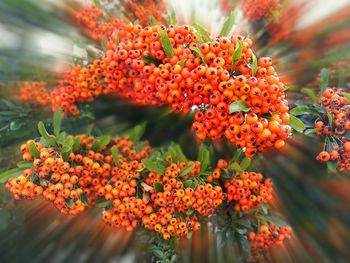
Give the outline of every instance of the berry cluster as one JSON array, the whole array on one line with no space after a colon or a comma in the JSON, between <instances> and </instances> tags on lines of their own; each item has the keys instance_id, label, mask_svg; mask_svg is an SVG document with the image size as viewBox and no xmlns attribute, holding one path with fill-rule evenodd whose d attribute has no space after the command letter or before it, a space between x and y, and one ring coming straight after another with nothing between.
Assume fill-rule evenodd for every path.
<instances>
[{"instance_id":1,"label":"berry cluster","mask_svg":"<svg viewBox=\"0 0 350 263\"><path fill-rule=\"evenodd\" d=\"M338 88L327 88L322 95L321 102L326 111L327 120L320 120L315 123L315 128L318 129L316 136L326 135L328 139L332 141L330 150L325 143L325 150L319 153L319 155L315 158L323 162L332 161L337 161L337 164L339 171L350 170L350 165L349 161L350 157L350 141L344 136L350 132L350 107L348 99L344 96L345 90Z\"/></svg>"},{"instance_id":2,"label":"berry cluster","mask_svg":"<svg viewBox=\"0 0 350 263\"><path fill-rule=\"evenodd\" d=\"M238 212L241 211L245 212L252 208L259 207L261 203L265 203L269 202L272 198L272 184L269 178L263 181L263 175L259 173L253 172L244 172L230 180L225 180L224 185L227 193L226 200L234 202L234 210Z\"/></svg>"},{"instance_id":3,"label":"berry cluster","mask_svg":"<svg viewBox=\"0 0 350 263\"><path fill-rule=\"evenodd\" d=\"M149 24L150 17L151 15L155 18L157 22L161 22L163 19L162 15L165 11L164 1L145 0L141 0L137 1L133 0L134 1L125 1L123 5L124 9L129 11L125 13L126 19L127 17L129 21L134 21L136 18L141 25L145 25Z\"/></svg>"},{"instance_id":4,"label":"berry cluster","mask_svg":"<svg viewBox=\"0 0 350 263\"><path fill-rule=\"evenodd\" d=\"M20 99L23 101L32 103L38 105L42 106L46 106L50 105L51 101L50 93L48 91L46 82L22 82L18 84L20 88L19 93Z\"/></svg>"},{"instance_id":5,"label":"berry cluster","mask_svg":"<svg viewBox=\"0 0 350 263\"><path fill-rule=\"evenodd\" d=\"M196 37L194 29L187 26L152 26L142 27L138 25L127 24L115 31L119 36L119 44L114 43L112 48L105 52L104 56L85 67L77 66L72 69L59 84L58 89L52 93L52 104L54 112L58 107L74 115L80 114L76 104L91 101L101 94L116 93L120 96L134 103L145 105L161 105L168 102L175 111L187 114L192 110L197 112L193 126L198 138L203 141L206 137L214 140L225 137L234 144L242 148L246 148L246 156L252 156L258 151L273 146L281 148L291 131L289 125L288 103L285 99L284 86L272 65L271 59L267 57L260 58L257 62L256 72L251 64L254 59L254 55L251 49L252 40L235 35L231 38L223 37L217 37L206 43L200 43ZM230 109L230 105L235 102L246 105L245 114L240 108L233 113ZM233 58L236 53L237 57ZM271 117L267 118L270 113Z\"/></svg>"},{"instance_id":6,"label":"berry cluster","mask_svg":"<svg viewBox=\"0 0 350 263\"><path fill-rule=\"evenodd\" d=\"M185 187L188 183L192 184L192 181L187 181L200 172L199 168L200 162L183 162L173 163L167 158L168 166L162 175L148 170L140 163L133 161L132 164L128 163L122 163L118 173L109 181L112 183L105 187L105 199L113 201L113 207L105 211L103 218L105 222L113 226L118 227L122 226L129 231L133 230L140 222L148 229L152 230L162 235L165 240L175 236L179 237L186 236L189 232L198 230L200 225L195 214L206 216L212 213L222 203L224 196L221 187L208 184L195 184ZM183 170L193 164L193 168L185 174L180 174ZM154 188L149 186L154 184Z\"/></svg>"},{"instance_id":7,"label":"berry cluster","mask_svg":"<svg viewBox=\"0 0 350 263\"><path fill-rule=\"evenodd\" d=\"M262 253L268 249L273 245L275 244L280 245L282 245L283 241L287 239L290 239L291 233L291 228L288 226L283 226L279 227L272 224L268 224L270 225L262 225L259 227L259 231L257 233L253 232L248 232L248 236L250 243L251 250L253 254L257 254Z\"/></svg>"},{"instance_id":8,"label":"berry cluster","mask_svg":"<svg viewBox=\"0 0 350 263\"><path fill-rule=\"evenodd\" d=\"M106 146L98 151L93 150L96 139L92 136L80 135L74 137L77 149L65 157L63 153L52 147L44 147L40 142L29 141L21 146L23 153L22 159L32 163L32 169L27 169L22 172L21 176L9 180L6 186L13 194L15 199L33 199L41 194L46 200L51 201L63 214L75 214L84 210L86 206L91 206L96 202L96 198L101 195L99 190L108 184L109 178L115 170L110 151ZM128 158L139 159L147 157L150 152L150 148L147 144L141 151L136 153L129 138L114 138L115 145L120 153L120 157L124 159L123 154L128 156ZM32 147L36 147L38 156L33 157L29 150Z\"/></svg>"}]
</instances>

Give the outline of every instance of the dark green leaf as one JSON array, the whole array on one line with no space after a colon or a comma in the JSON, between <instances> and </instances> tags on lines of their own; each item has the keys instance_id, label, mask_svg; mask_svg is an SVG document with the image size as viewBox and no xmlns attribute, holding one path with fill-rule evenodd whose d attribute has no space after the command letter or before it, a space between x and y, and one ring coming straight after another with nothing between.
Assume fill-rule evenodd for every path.
<instances>
[{"instance_id":1,"label":"dark green leaf","mask_svg":"<svg viewBox=\"0 0 350 263\"><path fill-rule=\"evenodd\" d=\"M60 131L61 127L62 120L64 116L64 114L60 107L54 114L53 121L54 134L57 136L59 136Z\"/></svg>"},{"instance_id":2,"label":"dark green leaf","mask_svg":"<svg viewBox=\"0 0 350 263\"><path fill-rule=\"evenodd\" d=\"M28 145L28 148L30 153L34 158L38 158L40 154L40 152L37 147L35 142L34 141L30 141Z\"/></svg>"},{"instance_id":3,"label":"dark green leaf","mask_svg":"<svg viewBox=\"0 0 350 263\"><path fill-rule=\"evenodd\" d=\"M235 112L239 112L244 111L242 112L247 112L251 110L244 101L239 100L239 101L234 102L230 105L229 109L229 113L231 114Z\"/></svg>"},{"instance_id":4,"label":"dark green leaf","mask_svg":"<svg viewBox=\"0 0 350 263\"><path fill-rule=\"evenodd\" d=\"M111 149L112 157L113 161L116 166L119 166L119 161L118 152L118 148L114 145Z\"/></svg>"},{"instance_id":5,"label":"dark green leaf","mask_svg":"<svg viewBox=\"0 0 350 263\"><path fill-rule=\"evenodd\" d=\"M85 206L89 206L88 200L85 194L81 194L83 195L80 195L80 199L83 203Z\"/></svg>"},{"instance_id":6,"label":"dark green leaf","mask_svg":"<svg viewBox=\"0 0 350 263\"><path fill-rule=\"evenodd\" d=\"M150 55L145 55L141 56L141 58L145 64L146 63L148 65L153 64L157 66L159 66L162 62L155 57L149 54Z\"/></svg>"},{"instance_id":7,"label":"dark green leaf","mask_svg":"<svg viewBox=\"0 0 350 263\"><path fill-rule=\"evenodd\" d=\"M292 115L290 115L290 119L289 124L293 129L299 132L303 132L304 128L305 130L305 125L301 120L296 117Z\"/></svg>"},{"instance_id":8,"label":"dark green leaf","mask_svg":"<svg viewBox=\"0 0 350 263\"><path fill-rule=\"evenodd\" d=\"M161 39L161 42L164 52L168 58L170 58L174 56L174 50L171 42L167 34L163 29L159 28L158 31L159 34Z\"/></svg>"},{"instance_id":9,"label":"dark green leaf","mask_svg":"<svg viewBox=\"0 0 350 263\"><path fill-rule=\"evenodd\" d=\"M331 112L327 111L327 115L329 123L330 126L333 127L333 116Z\"/></svg>"},{"instance_id":10,"label":"dark green leaf","mask_svg":"<svg viewBox=\"0 0 350 263\"><path fill-rule=\"evenodd\" d=\"M205 58L201 51L198 47L191 47L191 50L194 51L197 56L201 58L201 59L205 64L207 63Z\"/></svg>"},{"instance_id":11,"label":"dark green leaf","mask_svg":"<svg viewBox=\"0 0 350 263\"><path fill-rule=\"evenodd\" d=\"M65 199L66 204L68 208L72 208L75 204L73 200L71 199Z\"/></svg>"},{"instance_id":12,"label":"dark green leaf","mask_svg":"<svg viewBox=\"0 0 350 263\"><path fill-rule=\"evenodd\" d=\"M219 36L221 37L228 36L235 22L235 19L238 12L238 9L233 9L230 15L230 16L227 17L224 23L220 33Z\"/></svg>"},{"instance_id":13,"label":"dark green leaf","mask_svg":"<svg viewBox=\"0 0 350 263\"><path fill-rule=\"evenodd\" d=\"M231 160L231 162L235 162L238 161L243 154L244 153L242 149L236 149L234 154Z\"/></svg>"},{"instance_id":14,"label":"dark green leaf","mask_svg":"<svg viewBox=\"0 0 350 263\"><path fill-rule=\"evenodd\" d=\"M154 182L153 184L153 188L154 188L156 192L164 192L163 184L159 182Z\"/></svg>"},{"instance_id":15,"label":"dark green leaf","mask_svg":"<svg viewBox=\"0 0 350 263\"><path fill-rule=\"evenodd\" d=\"M142 159L142 163L145 167L147 169L150 171L156 172L156 173L161 175L164 174L166 168L160 163L154 162L148 159L144 159L143 161Z\"/></svg>"},{"instance_id":16,"label":"dark green leaf","mask_svg":"<svg viewBox=\"0 0 350 263\"><path fill-rule=\"evenodd\" d=\"M180 177L184 176L188 174L194 169L195 165L193 162L192 164L183 169L179 175Z\"/></svg>"},{"instance_id":17,"label":"dark green leaf","mask_svg":"<svg viewBox=\"0 0 350 263\"><path fill-rule=\"evenodd\" d=\"M286 222L282 219L275 217L269 216L265 216L264 219L267 219L265 220L275 225L280 227L281 226L285 226L286 224Z\"/></svg>"},{"instance_id":18,"label":"dark green leaf","mask_svg":"<svg viewBox=\"0 0 350 263\"><path fill-rule=\"evenodd\" d=\"M233 52L232 59L231 72L234 71L234 70L238 63L240 59L242 54L243 46L240 40L237 39L234 54Z\"/></svg>"},{"instance_id":19,"label":"dark green leaf","mask_svg":"<svg viewBox=\"0 0 350 263\"><path fill-rule=\"evenodd\" d=\"M142 123L138 125L137 125L126 132L125 135L129 136L130 139L134 142L138 142L141 138L144 133L146 127L146 123Z\"/></svg>"}]
</instances>

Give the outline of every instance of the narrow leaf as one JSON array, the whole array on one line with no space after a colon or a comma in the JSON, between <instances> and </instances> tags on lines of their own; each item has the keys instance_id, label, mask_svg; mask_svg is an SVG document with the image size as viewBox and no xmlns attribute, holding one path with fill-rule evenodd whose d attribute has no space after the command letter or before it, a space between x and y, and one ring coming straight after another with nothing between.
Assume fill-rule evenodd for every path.
<instances>
[{"instance_id":1,"label":"narrow leaf","mask_svg":"<svg viewBox=\"0 0 350 263\"><path fill-rule=\"evenodd\" d=\"M243 171L243 170L240 165L236 162L234 162L230 164L228 168L231 170L233 170L239 172Z\"/></svg>"},{"instance_id":2,"label":"narrow leaf","mask_svg":"<svg viewBox=\"0 0 350 263\"><path fill-rule=\"evenodd\" d=\"M197 23L196 22L193 26L201 36L203 38L204 42L208 42L211 41L210 37L206 29L201 25Z\"/></svg>"},{"instance_id":3,"label":"narrow leaf","mask_svg":"<svg viewBox=\"0 0 350 263\"><path fill-rule=\"evenodd\" d=\"M228 36L235 22L235 18L237 14L238 10L239 9L235 9L231 12L230 16L227 17L224 23L220 33L219 36L221 37Z\"/></svg>"},{"instance_id":4,"label":"narrow leaf","mask_svg":"<svg viewBox=\"0 0 350 263\"><path fill-rule=\"evenodd\" d=\"M246 170L249 166L251 163L251 159L246 157L242 160L242 161L240 165L240 166L242 170Z\"/></svg>"},{"instance_id":5,"label":"narrow leaf","mask_svg":"<svg viewBox=\"0 0 350 263\"><path fill-rule=\"evenodd\" d=\"M62 157L66 162L69 158L69 156L72 151L72 149L74 142L73 137L70 137L66 139L62 147Z\"/></svg>"},{"instance_id":6,"label":"narrow leaf","mask_svg":"<svg viewBox=\"0 0 350 263\"><path fill-rule=\"evenodd\" d=\"M61 127L62 120L64 116L64 114L60 107L54 114L53 121L54 134L57 136L59 136L60 131Z\"/></svg>"},{"instance_id":7,"label":"narrow leaf","mask_svg":"<svg viewBox=\"0 0 350 263\"><path fill-rule=\"evenodd\" d=\"M257 59L256 55L253 53L252 56L252 66L251 64L252 68L252 73L255 77L257 70L258 66Z\"/></svg>"},{"instance_id":8,"label":"narrow leaf","mask_svg":"<svg viewBox=\"0 0 350 263\"><path fill-rule=\"evenodd\" d=\"M198 47L192 47L191 50L195 52L196 55L200 57L202 61L206 64L207 63L205 58L204 56Z\"/></svg>"},{"instance_id":9,"label":"narrow leaf","mask_svg":"<svg viewBox=\"0 0 350 263\"><path fill-rule=\"evenodd\" d=\"M118 152L118 148L114 145L111 149L112 157L113 161L116 166L119 166L120 165L119 161Z\"/></svg>"},{"instance_id":10,"label":"narrow leaf","mask_svg":"<svg viewBox=\"0 0 350 263\"><path fill-rule=\"evenodd\" d=\"M14 178L18 176L23 172L24 168L13 168L15 169L8 170L0 174L0 183L4 183L10 178Z\"/></svg>"},{"instance_id":11,"label":"narrow leaf","mask_svg":"<svg viewBox=\"0 0 350 263\"><path fill-rule=\"evenodd\" d=\"M193 162L192 164L183 169L179 175L180 177L184 176L188 174L194 169L195 165Z\"/></svg>"},{"instance_id":12,"label":"narrow leaf","mask_svg":"<svg viewBox=\"0 0 350 263\"><path fill-rule=\"evenodd\" d=\"M298 106L294 108L290 111L290 115L291 114L295 116L311 114L312 115L318 115L320 114L316 111L307 106L303 105L299 105L301 106Z\"/></svg>"},{"instance_id":13,"label":"narrow leaf","mask_svg":"<svg viewBox=\"0 0 350 263\"><path fill-rule=\"evenodd\" d=\"M156 18L152 15L150 15L150 26L154 26L158 23L157 22Z\"/></svg>"},{"instance_id":14,"label":"narrow leaf","mask_svg":"<svg viewBox=\"0 0 350 263\"><path fill-rule=\"evenodd\" d=\"M231 72L234 71L234 70L238 63L240 59L242 54L243 46L240 40L237 40L236 43L235 50L233 54L232 59Z\"/></svg>"},{"instance_id":15,"label":"narrow leaf","mask_svg":"<svg viewBox=\"0 0 350 263\"><path fill-rule=\"evenodd\" d=\"M317 102L318 99L313 89L307 88L303 88L302 87L301 92L307 95L311 98L313 102Z\"/></svg>"},{"instance_id":16,"label":"narrow leaf","mask_svg":"<svg viewBox=\"0 0 350 263\"><path fill-rule=\"evenodd\" d=\"M203 172L207 169L210 163L210 152L204 144L201 144L199 149L198 158L197 158L200 163L200 171Z\"/></svg>"},{"instance_id":17,"label":"narrow leaf","mask_svg":"<svg viewBox=\"0 0 350 263\"><path fill-rule=\"evenodd\" d=\"M148 65L153 64L157 66L159 66L162 62L155 57L149 54L150 55L147 55L141 56L142 61Z\"/></svg>"},{"instance_id":18,"label":"narrow leaf","mask_svg":"<svg viewBox=\"0 0 350 263\"><path fill-rule=\"evenodd\" d=\"M153 190L154 188L143 182L142 181L141 185L146 192Z\"/></svg>"},{"instance_id":19,"label":"narrow leaf","mask_svg":"<svg viewBox=\"0 0 350 263\"><path fill-rule=\"evenodd\" d=\"M161 42L164 52L168 58L170 58L174 56L174 50L171 42L167 34L163 29L159 28L158 31L159 34L161 39Z\"/></svg>"}]
</instances>

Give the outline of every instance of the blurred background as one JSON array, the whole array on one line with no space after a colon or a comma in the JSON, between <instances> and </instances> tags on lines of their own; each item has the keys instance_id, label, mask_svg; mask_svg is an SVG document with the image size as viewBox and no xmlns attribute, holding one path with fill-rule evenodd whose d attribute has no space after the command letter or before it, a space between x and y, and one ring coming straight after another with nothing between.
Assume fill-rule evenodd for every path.
<instances>
[{"instance_id":1,"label":"blurred background","mask_svg":"<svg viewBox=\"0 0 350 263\"><path fill-rule=\"evenodd\" d=\"M26 140L37 136L36 123L40 120L50 119L52 115L50 108L37 107L19 100L19 84L23 81L46 81L49 87L54 88L59 78L73 65L87 57L85 47L98 45L84 35L72 16L72 10L80 11L82 2L89 5L90 1L22 0L0 0L0 171L13 167L20 156L19 145ZM275 186L275 197L272 205L274 210L282 215L293 228L293 238L283 246L272 249L270 262L350 262L350 252L347 246L350 241L350 183L348 175L331 171L314 159L322 145L314 138L298 135L290 139L285 147L279 152L270 151L261 155L261 169L267 176L272 178ZM273 19L257 18L239 10L233 31L250 36L254 43L253 48L259 56L267 55L272 57L277 71L289 87L288 96L291 106L298 98L299 91L303 88L314 86L321 68L330 67L336 74L341 70L349 73L345 77L349 84L350 54L350 0L295 0L290 0ZM93 209L73 217L66 217L40 200L14 202L6 189L0 183L0 262L151 262L145 250L146 245L138 233L132 234L106 226L101 222L98 209ZM183 118L165 108L157 109L133 106L110 96L100 98L84 109L79 117L64 121L64 129L76 133L83 132L89 125L94 124L94 133L98 135L102 132L117 134L141 123L145 123L145 132L142 138L149 141L152 146L166 145L173 141L179 143L189 157L195 158L197 149L194 135L191 131L191 116ZM199 22L211 31L213 36L218 33L224 21L224 17L236 7L240 8L246 1L226 0L167 0L167 8L174 10L179 24ZM191 240L182 240L177 248L181 253L181 262L240 262L241 258L236 250L222 244L210 219ZM218 156L227 157L230 153L225 146L215 145ZM112 6L126 1L105 1ZM257 6L270 1L255 1Z\"/></svg>"}]
</instances>

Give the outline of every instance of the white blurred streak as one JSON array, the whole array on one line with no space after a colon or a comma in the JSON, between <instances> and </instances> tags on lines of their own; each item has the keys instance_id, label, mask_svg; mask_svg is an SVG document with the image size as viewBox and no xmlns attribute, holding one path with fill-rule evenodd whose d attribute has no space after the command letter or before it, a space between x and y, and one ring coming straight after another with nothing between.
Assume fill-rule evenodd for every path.
<instances>
[{"instance_id":1,"label":"white blurred streak","mask_svg":"<svg viewBox=\"0 0 350 263\"><path fill-rule=\"evenodd\" d=\"M11 48L11 49L20 47L21 42L20 37L13 32L10 32L9 29L8 29L0 24L0 34L1 38L0 43L0 49L4 49Z\"/></svg>"}]
</instances>

